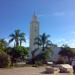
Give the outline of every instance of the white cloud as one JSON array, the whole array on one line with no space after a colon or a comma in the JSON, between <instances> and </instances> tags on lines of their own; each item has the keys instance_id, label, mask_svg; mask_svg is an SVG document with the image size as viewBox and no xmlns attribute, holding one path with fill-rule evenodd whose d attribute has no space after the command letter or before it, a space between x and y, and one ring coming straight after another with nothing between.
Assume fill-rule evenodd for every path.
<instances>
[{"instance_id":1,"label":"white cloud","mask_svg":"<svg viewBox=\"0 0 75 75\"><path fill-rule=\"evenodd\" d=\"M64 16L66 14L63 12L52 12L54 13L46 14L39 14L38 17L45 17L56 16Z\"/></svg>"},{"instance_id":2,"label":"white cloud","mask_svg":"<svg viewBox=\"0 0 75 75\"><path fill-rule=\"evenodd\" d=\"M15 41L12 42L8 45L11 47L13 47L15 43ZM6 40L5 38L6 42L10 42L9 41L10 38L6 38Z\"/></svg>"},{"instance_id":3,"label":"white cloud","mask_svg":"<svg viewBox=\"0 0 75 75\"><path fill-rule=\"evenodd\" d=\"M72 31L71 34L75 34L75 31Z\"/></svg>"},{"instance_id":4,"label":"white cloud","mask_svg":"<svg viewBox=\"0 0 75 75\"><path fill-rule=\"evenodd\" d=\"M53 16L64 16L65 14L65 12L57 12L53 13Z\"/></svg>"},{"instance_id":5,"label":"white cloud","mask_svg":"<svg viewBox=\"0 0 75 75\"><path fill-rule=\"evenodd\" d=\"M38 17L47 17L51 16L51 14L39 14Z\"/></svg>"},{"instance_id":6,"label":"white cloud","mask_svg":"<svg viewBox=\"0 0 75 75\"><path fill-rule=\"evenodd\" d=\"M54 11L53 16L65 16L63 15L68 16L75 16L75 10L71 10L69 11L63 11L61 12L57 11L59 12L55 12Z\"/></svg>"},{"instance_id":7,"label":"white cloud","mask_svg":"<svg viewBox=\"0 0 75 75\"><path fill-rule=\"evenodd\" d=\"M68 11L57 11L52 13L44 14L39 14L38 17L46 17L55 16L59 17L57 16L75 16L75 10L72 10Z\"/></svg>"},{"instance_id":8,"label":"white cloud","mask_svg":"<svg viewBox=\"0 0 75 75\"><path fill-rule=\"evenodd\" d=\"M29 39L26 39L26 43L24 42L23 41L22 46L29 47Z\"/></svg>"},{"instance_id":9,"label":"white cloud","mask_svg":"<svg viewBox=\"0 0 75 75\"><path fill-rule=\"evenodd\" d=\"M73 48L75 48L75 39L68 40L68 39L61 38L59 39L55 39L51 40L54 41L52 42L58 45L59 47L63 45L63 44L67 44L69 46Z\"/></svg>"}]
</instances>

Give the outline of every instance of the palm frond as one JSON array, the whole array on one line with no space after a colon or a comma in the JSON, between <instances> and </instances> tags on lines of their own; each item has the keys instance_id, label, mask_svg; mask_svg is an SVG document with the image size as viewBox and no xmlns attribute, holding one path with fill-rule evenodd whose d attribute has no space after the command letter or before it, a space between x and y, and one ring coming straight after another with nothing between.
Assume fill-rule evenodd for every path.
<instances>
[{"instance_id":1,"label":"palm frond","mask_svg":"<svg viewBox=\"0 0 75 75\"><path fill-rule=\"evenodd\" d=\"M11 38L9 41L10 44L14 39L15 38Z\"/></svg>"},{"instance_id":2,"label":"palm frond","mask_svg":"<svg viewBox=\"0 0 75 75\"><path fill-rule=\"evenodd\" d=\"M16 31L15 29L15 35L17 39L20 35L20 30L18 28Z\"/></svg>"},{"instance_id":3,"label":"palm frond","mask_svg":"<svg viewBox=\"0 0 75 75\"><path fill-rule=\"evenodd\" d=\"M13 33L8 36L12 37L15 37L15 35Z\"/></svg>"},{"instance_id":4,"label":"palm frond","mask_svg":"<svg viewBox=\"0 0 75 75\"><path fill-rule=\"evenodd\" d=\"M38 37L34 39L35 41L40 42L41 42L41 39Z\"/></svg>"},{"instance_id":5,"label":"palm frond","mask_svg":"<svg viewBox=\"0 0 75 75\"><path fill-rule=\"evenodd\" d=\"M22 41L26 42L25 35L25 33L20 33L20 41Z\"/></svg>"},{"instance_id":6,"label":"palm frond","mask_svg":"<svg viewBox=\"0 0 75 75\"><path fill-rule=\"evenodd\" d=\"M15 32L15 33L19 33L20 31L20 29L16 29Z\"/></svg>"},{"instance_id":7,"label":"palm frond","mask_svg":"<svg viewBox=\"0 0 75 75\"><path fill-rule=\"evenodd\" d=\"M32 54L36 54L35 53L38 49L38 48L34 50L33 49Z\"/></svg>"}]
</instances>

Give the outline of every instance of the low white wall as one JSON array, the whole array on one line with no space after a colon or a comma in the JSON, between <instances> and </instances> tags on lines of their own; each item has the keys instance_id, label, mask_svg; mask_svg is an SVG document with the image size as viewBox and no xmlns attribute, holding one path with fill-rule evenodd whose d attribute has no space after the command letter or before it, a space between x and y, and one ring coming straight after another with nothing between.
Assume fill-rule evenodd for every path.
<instances>
[{"instance_id":1,"label":"low white wall","mask_svg":"<svg viewBox=\"0 0 75 75\"><path fill-rule=\"evenodd\" d=\"M53 55L52 53L51 60L56 61L57 61L57 60L59 56L58 54L61 49L60 47L52 47ZM29 59L31 59L32 58L31 51L29 51ZM40 50L36 50L38 51L34 54L37 55L42 51Z\"/></svg>"}]
</instances>

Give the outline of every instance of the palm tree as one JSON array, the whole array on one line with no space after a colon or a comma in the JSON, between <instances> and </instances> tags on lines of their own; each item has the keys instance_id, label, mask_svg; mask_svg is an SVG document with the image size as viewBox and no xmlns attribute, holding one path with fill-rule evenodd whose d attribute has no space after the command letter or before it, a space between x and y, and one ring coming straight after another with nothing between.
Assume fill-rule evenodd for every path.
<instances>
[{"instance_id":1,"label":"palm tree","mask_svg":"<svg viewBox=\"0 0 75 75\"><path fill-rule=\"evenodd\" d=\"M46 51L44 50L48 48L52 45L52 42L49 40L47 39L51 36L45 34L44 32L43 34L36 38L35 39L34 45L37 45L41 47L42 51ZM39 48L39 47L38 46L38 48Z\"/></svg>"},{"instance_id":2,"label":"palm tree","mask_svg":"<svg viewBox=\"0 0 75 75\"><path fill-rule=\"evenodd\" d=\"M48 58L49 52L48 53L49 49L51 50L50 46L51 47L53 45L51 41L49 39L48 41L49 35L47 35L44 33L38 37L35 38L35 40L34 45L38 45L38 49L35 49L35 51L33 53L35 53L39 48L43 50L42 51L41 56L42 54L41 60L42 58L44 62L47 56ZM34 57L36 56L31 56ZM51 52L51 51L50 50L50 52ZM32 57L32 59L33 59L33 58ZM33 54L33 55L34 55L34 54Z\"/></svg>"},{"instance_id":3,"label":"palm tree","mask_svg":"<svg viewBox=\"0 0 75 75\"><path fill-rule=\"evenodd\" d=\"M22 44L22 42L26 42L25 37L25 33L20 33L20 40L19 38L20 42L20 47Z\"/></svg>"},{"instance_id":4,"label":"palm tree","mask_svg":"<svg viewBox=\"0 0 75 75\"><path fill-rule=\"evenodd\" d=\"M32 56L32 63L35 64L35 57L36 59L35 52L39 49L36 49L31 52Z\"/></svg>"},{"instance_id":5,"label":"palm tree","mask_svg":"<svg viewBox=\"0 0 75 75\"><path fill-rule=\"evenodd\" d=\"M18 29L16 30L15 31L15 32L9 35L11 38L9 41L10 44L14 39L17 47L18 45L19 47L19 42L20 40L20 45L24 39L25 41L24 34L25 33L20 33L20 30Z\"/></svg>"},{"instance_id":6,"label":"palm tree","mask_svg":"<svg viewBox=\"0 0 75 75\"><path fill-rule=\"evenodd\" d=\"M75 56L75 52L69 47L67 45L63 45L63 47L61 47L61 52L60 50L59 55L67 58L69 63L70 63L72 58Z\"/></svg>"}]
</instances>

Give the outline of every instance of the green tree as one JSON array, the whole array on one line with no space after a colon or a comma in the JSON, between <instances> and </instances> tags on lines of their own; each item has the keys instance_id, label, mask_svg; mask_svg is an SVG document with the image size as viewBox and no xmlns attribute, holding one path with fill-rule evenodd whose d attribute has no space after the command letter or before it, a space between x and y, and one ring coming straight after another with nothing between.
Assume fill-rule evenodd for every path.
<instances>
[{"instance_id":1,"label":"green tree","mask_svg":"<svg viewBox=\"0 0 75 75\"><path fill-rule=\"evenodd\" d=\"M17 47L18 45L19 47L19 40L20 42L20 46L23 40L24 42L25 40L25 36L24 38L25 33L21 33L19 29L15 30L15 32L9 35L11 38L9 41L10 44L14 39Z\"/></svg>"},{"instance_id":2,"label":"green tree","mask_svg":"<svg viewBox=\"0 0 75 75\"><path fill-rule=\"evenodd\" d=\"M25 37L25 33L20 33L20 37L19 42L20 40L20 47L22 44L22 42L26 42Z\"/></svg>"},{"instance_id":3,"label":"green tree","mask_svg":"<svg viewBox=\"0 0 75 75\"><path fill-rule=\"evenodd\" d=\"M36 60L35 52L39 49L36 49L31 52L32 56L32 63L35 64L35 58Z\"/></svg>"},{"instance_id":4,"label":"green tree","mask_svg":"<svg viewBox=\"0 0 75 75\"><path fill-rule=\"evenodd\" d=\"M75 56L75 52L71 49L73 48L68 47L70 46L65 45L64 44L62 48L61 46L61 51L59 52L59 56L60 55L67 58L69 63L71 62L71 59Z\"/></svg>"},{"instance_id":5,"label":"green tree","mask_svg":"<svg viewBox=\"0 0 75 75\"><path fill-rule=\"evenodd\" d=\"M33 55L31 56L36 57L34 56L33 56L37 50L39 49L43 49L42 50L42 54L41 52L42 57L41 57L43 60L44 62L49 56L50 51L51 53L51 48L50 47L54 45L52 43L49 39L48 41L49 35L47 35L44 33L38 37L35 38L35 40L34 45L38 45L38 49L35 50Z\"/></svg>"},{"instance_id":6,"label":"green tree","mask_svg":"<svg viewBox=\"0 0 75 75\"><path fill-rule=\"evenodd\" d=\"M6 46L7 48L7 43L4 39L0 39L0 50L5 50Z\"/></svg>"},{"instance_id":7,"label":"green tree","mask_svg":"<svg viewBox=\"0 0 75 75\"><path fill-rule=\"evenodd\" d=\"M35 38L35 40L34 45L38 45L38 49L39 47L43 50L41 51L44 51L52 45L52 42L49 40L47 39L51 36L45 34L44 32L43 34L38 37Z\"/></svg>"},{"instance_id":8,"label":"green tree","mask_svg":"<svg viewBox=\"0 0 75 75\"><path fill-rule=\"evenodd\" d=\"M22 46L19 46L15 47L16 52L20 54L20 58L21 56L24 61L25 58L25 56L26 58L28 54L28 50L24 47Z\"/></svg>"},{"instance_id":9,"label":"green tree","mask_svg":"<svg viewBox=\"0 0 75 75\"><path fill-rule=\"evenodd\" d=\"M22 46L16 46L18 47L10 48L12 47L7 48L7 54L10 55L11 59L11 64L13 67L13 64L17 62L18 58L20 61L24 61L26 58L28 54L28 49Z\"/></svg>"},{"instance_id":10,"label":"green tree","mask_svg":"<svg viewBox=\"0 0 75 75\"><path fill-rule=\"evenodd\" d=\"M6 55L8 54L3 51L0 51L0 68L8 67L10 64L10 60L8 55Z\"/></svg>"},{"instance_id":11,"label":"green tree","mask_svg":"<svg viewBox=\"0 0 75 75\"><path fill-rule=\"evenodd\" d=\"M6 47L7 49L8 44L4 39L0 39L0 68L9 66L9 61L10 63L9 57L6 52Z\"/></svg>"}]
</instances>

